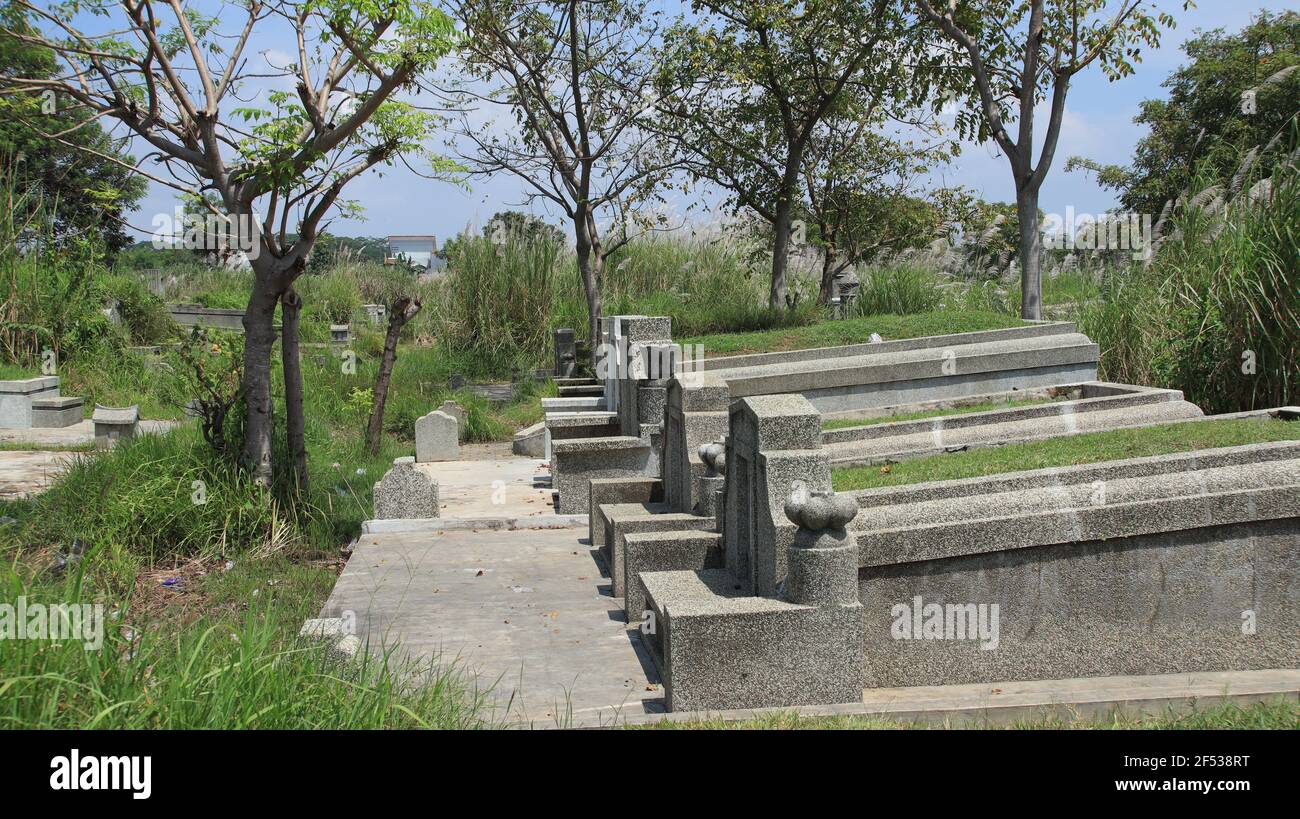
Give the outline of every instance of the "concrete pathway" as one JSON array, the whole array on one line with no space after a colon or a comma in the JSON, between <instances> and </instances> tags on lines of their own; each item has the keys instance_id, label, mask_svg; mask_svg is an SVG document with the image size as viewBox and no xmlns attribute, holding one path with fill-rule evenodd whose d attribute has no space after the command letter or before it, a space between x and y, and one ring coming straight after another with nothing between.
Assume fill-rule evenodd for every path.
<instances>
[{"instance_id":1,"label":"concrete pathway","mask_svg":"<svg viewBox=\"0 0 1300 819\"><path fill-rule=\"evenodd\" d=\"M69 452L0 450L0 499L13 500L43 491L59 475L64 471L76 453Z\"/></svg>"},{"instance_id":2,"label":"concrete pathway","mask_svg":"<svg viewBox=\"0 0 1300 819\"><path fill-rule=\"evenodd\" d=\"M44 447L66 446L70 449L94 443L93 422L88 418L78 423L64 428L28 428L22 429L0 428L0 442L6 443L38 445ZM140 420L139 425L139 433L152 433L165 432L179 422L164 420Z\"/></svg>"},{"instance_id":3,"label":"concrete pathway","mask_svg":"<svg viewBox=\"0 0 1300 819\"><path fill-rule=\"evenodd\" d=\"M43 491L60 474L64 471L75 456L83 452L79 449L94 442L93 422L87 419L77 424L62 428L36 428L18 429L0 428L0 442L41 446L41 450L0 450L0 499L14 499ZM141 433L152 433L164 432L177 424L172 421L142 420L139 427ZM53 449L66 446L66 450Z\"/></svg>"},{"instance_id":4,"label":"concrete pathway","mask_svg":"<svg viewBox=\"0 0 1300 819\"><path fill-rule=\"evenodd\" d=\"M358 635L375 652L379 646L397 644L411 656L454 664L477 677L481 688L488 688L496 720L541 727L608 724L623 715L662 711L662 689L636 630L627 631L620 603L610 596L610 585L585 538L585 528L501 530L456 530L362 535L320 616L337 618L354 611Z\"/></svg>"},{"instance_id":5,"label":"concrete pathway","mask_svg":"<svg viewBox=\"0 0 1300 819\"><path fill-rule=\"evenodd\" d=\"M441 516L447 518L511 518L554 514L548 471L545 460L520 457L500 457L419 464L421 470L438 479Z\"/></svg>"}]
</instances>

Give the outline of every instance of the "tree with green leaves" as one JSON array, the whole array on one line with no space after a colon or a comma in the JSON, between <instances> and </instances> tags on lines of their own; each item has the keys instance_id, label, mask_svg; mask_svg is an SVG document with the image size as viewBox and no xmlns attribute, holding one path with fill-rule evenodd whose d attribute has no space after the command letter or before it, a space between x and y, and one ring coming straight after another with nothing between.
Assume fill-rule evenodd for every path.
<instances>
[{"instance_id":1,"label":"tree with green leaves","mask_svg":"<svg viewBox=\"0 0 1300 819\"><path fill-rule=\"evenodd\" d=\"M33 87L28 92L0 95L0 161L8 163L19 181L39 186L45 200L51 204L52 233L56 240L85 232L98 233L110 258L132 243L124 229L126 217L147 191L145 182L126 168L133 160L123 152L122 140L113 138L98 122L82 123L74 109L59 106L53 96ZM0 36L0 76L52 79L59 69L53 53L26 38ZM12 0L0 6L0 28L30 37L35 33L28 12Z\"/></svg>"},{"instance_id":2,"label":"tree with green leaves","mask_svg":"<svg viewBox=\"0 0 1300 819\"><path fill-rule=\"evenodd\" d=\"M924 18L947 39L954 62L964 68L974 82L969 106L957 114L958 129L967 137L994 141L1009 162L1015 187L1021 271L1022 318L1041 319L1041 231L1037 221L1039 191L1053 163L1071 80L1094 62L1114 81L1131 74L1143 47L1157 47L1162 29L1174 26L1174 19L1145 0L988 0L911 0ZM1036 105L1050 98L1040 151L1035 158ZM1013 121L1016 131L1014 138L1007 129Z\"/></svg>"},{"instance_id":3,"label":"tree with green leaves","mask_svg":"<svg viewBox=\"0 0 1300 819\"><path fill-rule=\"evenodd\" d=\"M1122 207L1138 213L1162 214L1167 204L1195 194L1194 183L1209 181L1229 186L1245 160L1265 168L1296 149L1300 100L1300 14L1289 11L1275 15L1263 12L1239 32L1227 35L1221 28L1202 33L1182 45L1189 62L1172 73L1163 83L1169 98L1144 101L1135 122L1150 129L1137 146L1130 166L1106 165L1084 158L1071 157L1066 167L1094 171L1101 185L1119 190Z\"/></svg>"},{"instance_id":4,"label":"tree with green leaves","mask_svg":"<svg viewBox=\"0 0 1300 819\"><path fill-rule=\"evenodd\" d=\"M558 209L572 226L577 261L588 309L590 339L598 339L605 261L639 231L660 227L666 218L653 212L674 165L660 150L654 135L643 127L644 116L654 106L652 46L659 34L658 12L645 0L455 0L455 12L467 35L461 54L467 70L455 88L470 109L506 112L514 127L507 129L465 118L458 135L464 142L463 158L481 175L510 174L524 181L526 202L541 200Z\"/></svg>"},{"instance_id":5,"label":"tree with green leaves","mask_svg":"<svg viewBox=\"0 0 1300 819\"><path fill-rule=\"evenodd\" d=\"M5 76L0 83L7 94L51 94L84 122L116 120L149 152L131 171L203 202L214 193L213 211L248 258L255 277L244 317L243 393L247 410L242 461L258 482L269 482L273 476L271 354L277 336L273 322L277 307L283 307L286 425L296 486L307 483L297 336L290 331L301 303L293 288L329 214L356 208L340 197L349 181L404 156L427 159L435 173L451 170L446 160L428 154L425 145L439 124L434 116L397 96L455 47L458 39L451 19L425 0L245 0L224 3L210 16L177 0L69 0L51 7L15 0L34 20L34 32L3 31L7 35L56 55L60 67L54 76ZM296 44L286 64L250 65L249 41L270 31L284 33ZM66 135L45 133L44 137L69 145Z\"/></svg>"},{"instance_id":6,"label":"tree with green leaves","mask_svg":"<svg viewBox=\"0 0 1300 819\"><path fill-rule=\"evenodd\" d=\"M829 304L835 278L846 269L878 255L924 245L936 237L942 228L943 211L936 197L920 195L918 180L934 165L947 161L958 147L943 140L933 128L909 137L892 137L879 131L879 123L831 116L816 129L805 155L803 176L806 195L799 209L808 222L807 239L821 247L822 265L818 303Z\"/></svg>"},{"instance_id":7,"label":"tree with green leaves","mask_svg":"<svg viewBox=\"0 0 1300 819\"><path fill-rule=\"evenodd\" d=\"M820 124L833 115L845 121L868 121L900 115L926 102L935 74L926 50L925 31L903 14L899 3L882 0L851 4L828 0L694 0L695 19L683 19L666 34L662 71L661 132L674 141L692 178L716 184L729 193L728 206L735 211L750 210L771 225L773 238L769 303L774 310L787 307L787 273L793 219L800 202L805 161Z\"/></svg>"}]
</instances>

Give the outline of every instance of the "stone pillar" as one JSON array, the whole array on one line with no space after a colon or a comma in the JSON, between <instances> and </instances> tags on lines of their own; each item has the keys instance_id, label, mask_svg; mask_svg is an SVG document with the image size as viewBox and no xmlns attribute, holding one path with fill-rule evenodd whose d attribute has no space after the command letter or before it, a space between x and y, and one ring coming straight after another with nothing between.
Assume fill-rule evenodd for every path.
<instances>
[{"instance_id":1,"label":"stone pillar","mask_svg":"<svg viewBox=\"0 0 1300 819\"><path fill-rule=\"evenodd\" d=\"M856 499L850 494L795 491L783 507L787 518L799 528L787 550L787 574L783 586L784 598L793 603L815 606L850 605L859 603L858 562L857 538L846 531L846 526L856 515L859 508Z\"/></svg>"},{"instance_id":2,"label":"stone pillar","mask_svg":"<svg viewBox=\"0 0 1300 819\"><path fill-rule=\"evenodd\" d=\"M729 390L723 380L705 373L695 373L688 377L676 376L668 383L664 419L664 451L662 459L665 499L675 511L684 512L713 507L712 499L701 497L699 480L707 471L699 447L725 439L728 425ZM712 514L701 510L699 514Z\"/></svg>"},{"instance_id":3,"label":"stone pillar","mask_svg":"<svg viewBox=\"0 0 1300 819\"><path fill-rule=\"evenodd\" d=\"M786 570L787 550L795 538L796 526L786 520L782 508L793 491L831 491L828 455L821 450L821 416L802 395L790 394L746 397L733 402L730 411L730 425L725 456L726 480L724 547L727 568L751 595L773 597Z\"/></svg>"},{"instance_id":4,"label":"stone pillar","mask_svg":"<svg viewBox=\"0 0 1300 819\"><path fill-rule=\"evenodd\" d=\"M576 370L576 352L575 331L570 328L557 328L554 332L554 376L559 377L574 377Z\"/></svg>"}]
</instances>

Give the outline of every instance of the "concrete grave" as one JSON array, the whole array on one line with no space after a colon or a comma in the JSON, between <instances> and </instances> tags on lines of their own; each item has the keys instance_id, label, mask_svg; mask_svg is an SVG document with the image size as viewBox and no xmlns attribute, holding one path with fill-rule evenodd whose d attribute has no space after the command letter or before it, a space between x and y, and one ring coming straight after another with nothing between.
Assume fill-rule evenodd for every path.
<instances>
[{"instance_id":1,"label":"concrete grave","mask_svg":"<svg viewBox=\"0 0 1300 819\"><path fill-rule=\"evenodd\" d=\"M1200 408L1184 400L1182 392L1102 382L1089 382L1081 385L1057 387L1050 392L1079 396L1068 400L1057 400L1006 409L830 429L823 432L823 442L834 466L866 465L940 453L1112 429L1202 418ZM1011 395L1048 396L1049 392L1033 390Z\"/></svg>"},{"instance_id":2,"label":"concrete grave","mask_svg":"<svg viewBox=\"0 0 1300 819\"><path fill-rule=\"evenodd\" d=\"M95 435L95 445L97 449L107 449L119 440L134 437L137 431L139 419L139 409L137 405L121 408L105 407L97 404L92 415Z\"/></svg>"},{"instance_id":3,"label":"concrete grave","mask_svg":"<svg viewBox=\"0 0 1300 819\"><path fill-rule=\"evenodd\" d=\"M446 461L459 459L459 425L455 417L440 410L435 410L417 419L415 427L416 449L416 462Z\"/></svg>"},{"instance_id":4,"label":"concrete grave","mask_svg":"<svg viewBox=\"0 0 1300 819\"><path fill-rule=\"evenodd\" d=\"M604 401L604 409L565 418L548 414L547 427L551 438L549 455L561 514L589 512L589 480L598 478L658 476L666 387L674 365L671 337L671 320L665 317L621 316L602 318L602 335L606 340L599 352L596 377L603 379L604 395L564 400ZM616 422L618 434L585 435L581 437L559 438L558 431L569 428L608 428Z\"/></svg>"},{"instance_id":5,"label":"concrete grave","mask_svg":"<svg viewBox=\"0 0 1300 819\"><path fill-rule=\"evenodd\" d=\"M982 681L1297 667L1300 654L1300 442L1262 444L860 492L857 536L860 594L865 611L867 685L934 685Z\"/></svg>"},{"instance_id":6,"label":"concrete grave","mask_svg":"<svg viewBox=\"0 0 1300 819\"><path fill-rule=\"evenodd\" d=\"M182 326L202 326L243 333L243 322L244 310L232 308L210 308L195 304L170 304L168 309L172 319Z\"/></svg>"},{"instance_id":7,"label":"concrete grave","mask_svg":"<svg viewBox=\"0 0 1300 819\"><path fill-rule=\"evenodd\" d=\"M80 397L63 396L32 399L32 428L62 428L80 423L83 419L83 402Z\"/></svg>"},{"instance_id":8,"label":"concrete grave","mask_svg":"<svg viewBox=\"0 0 1300 819\"><path fill-rule=\"evenodd\" d=\"M626 572L628 620L641 624L665 685L669 710L739 708L860 701L862 687L948 685L995 681L1294 668L1300 659L1300 442L1265 444L834 495L816 410L800 396L766 396L738 400L732 406L723 464L726 472L720 553L710 552L707 526L666 534L623 533ZM602 505L611 533L636 514ZM670 503L641 515L673 523ZM716 444L703 446L701 461L718 460ZM1286 416L1263 411L1230 417ZM672 559L693 566L663 570Z\"/></svg>"},{"instance_id":9,"label":"concrete grave","mask_svg":"<svg viewBox=\"0 0 1300 819\"><path fill-rule=\"evenodd\" d=\"M33 401L39 399L57 398L59 394L60 377L51 375L24 379L0 381L0 428L25 429L33 426L32 409Z\"/></svg>"}]
</instances>

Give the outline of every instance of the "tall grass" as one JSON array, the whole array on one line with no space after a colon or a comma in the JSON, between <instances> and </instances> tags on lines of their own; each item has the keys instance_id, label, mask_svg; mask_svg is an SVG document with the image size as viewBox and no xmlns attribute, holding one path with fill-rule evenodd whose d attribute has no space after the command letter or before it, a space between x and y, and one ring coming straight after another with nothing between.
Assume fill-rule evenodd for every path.
<instances>
[{"instance_id":1,"label":"tall grass","mask_svg":"<svg viewBox=\"0 0 1300 819\"><path fill-rule=\"evenodd\" d=\"M456 668L404 658L393 646L360 651L352 661L331 654L324 644L296 639L295 632L304 619L315 615L326 574L243 575L243 582L225 583L220 575L204 585L212 608L194 620L161 616L159 611L131 601L106 602L89 594L77 573L62 583L30 585L0 567L0 597L10 602L26 596L28 602L104 604L102 645L88 649L83 641L0 640L0 727L14 729L303 729L470 728L482 726L482 696Z\"/></svg>"},{"instance_id":2,"label":"tall grass","mask_svg":"<svg viewBox=\"0 0 1300 819\"><path fill-rule=\"evenodd\" d=\"M137 280L103 275L103 257L96 236L55 238L53 205L44 198L40 188L15 175L10 165L0 160L0 359L34 369L50 360L57 364L65 359L89 352L117 350L130 343L149 343L171 332L164 305L146 292ZM122 318L122 324L113 324L103 309L113 305Z\"/></svg>"},{"instance_id":3,"label":"tall grass","mask_svg":"<svg viewBox=\"0 0 1300 819\"><path fill-rule=\"evenodd\" d=\"M1251 202L1242 197L1217 214L1189 208L1177 218L1173 235L1165 242L1150 265L1108 277L1103 297L1084 306L1079 324L1102 348L1101 373L1106 379L1176 388L1208 412L1226 412L1295 403L1300 377L1300 266L1296 257L1300 239L1300 182L1293 164L1275 169L1270 199Z\"/></svg>"},{"instance_id":4,"label":"tall grass","mask_svg":"<svg viewBox=\"0 0 1300 819\"><path fill-rule=\"evenodd\" d=\"M860 288L858 297L852 307L855 316L886 315L906 315L930 312L939 308L943 299L938 275L931 269L905 265L874 268L860 277Z\"/></svg>"}]
</instances>

